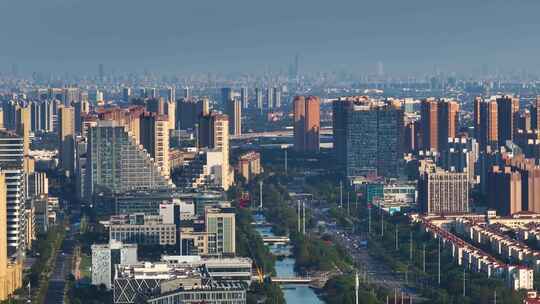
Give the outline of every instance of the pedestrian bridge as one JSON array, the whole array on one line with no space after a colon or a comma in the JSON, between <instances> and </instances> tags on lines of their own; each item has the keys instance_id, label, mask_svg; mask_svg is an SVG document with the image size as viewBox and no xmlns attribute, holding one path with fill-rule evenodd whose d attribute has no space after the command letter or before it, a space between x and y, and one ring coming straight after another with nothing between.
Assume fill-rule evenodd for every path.
<instances>
[{"instance_id":1,"label":"pedestrian bridge","mask_svg":"<svg viewBox=\"0 0 540 304\"><path fill-rule=\"evenodd\" d=\"M286 236L267 236L263 237L263 243L266 244L287 244L290 242L290 238Z\"/></svg>"},{"instance_id":2,"label":"pedestrian bridge","mask_svg":"<svg viewBox=\"0 0 540 304\"><path fill-rule=\"evenodd\" d=\"M271 277L271 281L278 284L309 284L314 280L310 277Z\"/></svg>"}]
</instances>

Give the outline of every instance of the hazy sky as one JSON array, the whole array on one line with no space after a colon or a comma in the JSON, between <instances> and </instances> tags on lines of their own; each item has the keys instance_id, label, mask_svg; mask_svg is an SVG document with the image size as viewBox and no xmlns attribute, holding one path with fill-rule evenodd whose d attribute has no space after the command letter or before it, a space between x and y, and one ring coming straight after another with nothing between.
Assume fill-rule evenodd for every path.
<instances>
[{"instance_id":1,"label":"hazy sky","mask_svg":"<svg viewBox=\"0 0 540 304\"><path fill-rule=\"evenodd\" d=\"M158 72L218 72L257 71L286 69L298 52L301 56L302 69L311 71L345 69L352 71L376 72L376 62L382 61L386 73L431 72L436 64L443 71L472 71L487 63L491 68L540 70L540 0L269 0L87 0L0 0L0 70L7 71L15 62L21 71L97 73L97 65L102 62L107 70L126 71L141 71L145 69Z\"/></svg>"}]
</instances>

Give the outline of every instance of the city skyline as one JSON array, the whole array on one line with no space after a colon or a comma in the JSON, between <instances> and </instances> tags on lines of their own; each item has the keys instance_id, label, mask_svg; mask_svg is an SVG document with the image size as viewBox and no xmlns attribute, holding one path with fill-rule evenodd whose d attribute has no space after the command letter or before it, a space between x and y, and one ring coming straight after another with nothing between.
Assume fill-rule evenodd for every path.
<instances>
[{"instance_id":1,"label":"city skyline","mask_svg":"<svg viewBox=\"0 0 540 304\"><path fill-rule=\"evenodd\" d=\"M540 7L540 2L522 1L516 4L499 1L480 3L461 0L448 3L434 3L424 0L401 3L387 1L367 2L340 1L336 3L307 1L260 3L240 0L231 2L191 1L177 3L166 1L116 1L112 3L101 0L91 2L58 0L44 1L27 0L16 3L8 2L0 4L2 11L9 12L0 21L0 26L11 29L0 33L0 39L8 42L0 57L0 71L11 71L13 67L21 73L41 72L98 74L98 66L102 63L106 71L133 72L154 71L162 73L285 71L295 63L297 53L300 58L300 71L305 72L341 70L368 74L413 75L437 71L464 73L483 73L485 67L490 71L521 71L536 72L540 70L540 64L535 61L540 45L535 39L538 26L534 15Z\"/></svg>"}]
</instances>

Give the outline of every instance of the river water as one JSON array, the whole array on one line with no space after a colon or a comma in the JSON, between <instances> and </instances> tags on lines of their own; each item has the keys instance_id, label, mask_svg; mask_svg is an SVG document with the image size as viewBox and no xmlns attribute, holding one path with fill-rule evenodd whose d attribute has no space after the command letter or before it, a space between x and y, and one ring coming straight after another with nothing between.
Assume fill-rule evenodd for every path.
<instances>
[{"instance_id":1,"label":"river water","mask_svg":"<svg viewBox=\"0 0 540 304\"><path fill-rule=\"evenodd\" d=\"M288 304L323 304L324 302L318 298L315 292L307 285L282 285L282 289L285 299ZM290 277L296 275L294 270L295 260L294 258L284 258L276 261L275 268L278 276ZM274 236L274 235L270 227L258 227L256 230L263 236ZM285 251L290 251L290 246L281 246L273 245L269 247L271 252L274 253ZM258 215L255 217L257 222L264 222L264 217L259 215Z\"/></svg>"}]
</instances>

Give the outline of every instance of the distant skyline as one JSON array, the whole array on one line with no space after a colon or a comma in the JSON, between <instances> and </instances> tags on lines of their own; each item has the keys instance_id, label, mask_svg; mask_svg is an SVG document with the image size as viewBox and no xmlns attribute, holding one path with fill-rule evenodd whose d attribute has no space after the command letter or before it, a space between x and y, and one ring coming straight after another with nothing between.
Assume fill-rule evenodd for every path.
<instances>
[{"instance_id":1,"label":"distant skyline","mask_svg":"<svg viewBox=\"0 0 540 304\"><path fill-rule=\"evenodd\" d=\"M173 0L19 0L14 1L0 1L0 38L2 45L0 52L0 72L10 72L14 63L21 73L28 74L32 72L73 73L97 75L99 63L103 63L107 72L142 72L146 70L160 73L241 72L286 71L294 62L296 53L301 55L300 70L309 72L341 70L361 74L378 74L381 70L390 75L419 75L433 72L436 66L441 71L463 73L481 72L486 65L490 71L525 70L540 75L540 19L536 16L540 10L540 0L479 0L475 1L465 0L444 1L422 0L401 1L393 0L338 0L334 1L294 0L257 1Z\"/></svg>"}]
</instances>

